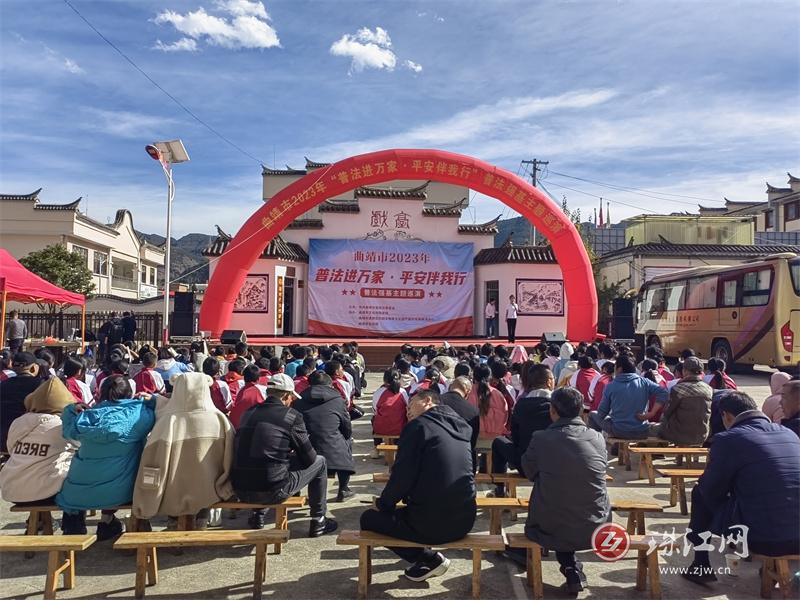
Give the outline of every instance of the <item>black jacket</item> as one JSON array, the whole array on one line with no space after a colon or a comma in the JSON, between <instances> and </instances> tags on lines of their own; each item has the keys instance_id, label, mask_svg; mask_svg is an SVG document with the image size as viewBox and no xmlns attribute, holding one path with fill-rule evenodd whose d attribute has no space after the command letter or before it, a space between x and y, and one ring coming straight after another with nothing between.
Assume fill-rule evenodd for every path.
<instances>
[{"instance_id":1,"label":"black jacket","mask_svg":"<svg viewBox=\"0 0 800 600\"><path fill-rule=\"evenodd\" d=\"M26 375L19 375L10 378L0 384L0 448L3 452L7 452L6 444L8 432L13 421L27 412L24 403L25 397L34 391L43 381L38 377Z\"/></svg>"},{"instance_id":2,"label":"black jacket","mask_svg":"<svg viewBox=\"0 0 800 600\"><path fill-rule=\"evenodd\" d=\"M334 387L317 385L304 390L300 399L294 402L293 408L303 414L312 444L317 453L325 457L329 471L342 471L355 473L355 467L352 455L352 430L351 421L344 400Z\"/></svg>"},{"instance_id":3,"label":"black jacket","mask_svg":"<svg viewBox=\"0 0 800 600\"><path fill-rule=\"evenodd\" d=\"M276 494L276 502L280 502L281 490L288 480L289 462L290 453L294 451L301 466L305 468L314 463L316 454L308 436L302 415L294 409L285 406L276 398L270 396L262 403L256 405L245 412L235 436L235 445L231 479L236 492L256 492Z\"/></svg>"},{"instance_id":4,"label":"black jacket","mask_svg":"<svg viewBox=\"0 0 800 600\"><path fill-rule=\"evenodd\" d=\"M531 438L534 432L547 429L552 423L549 412L550 403L550 390L532 390L529 394L517 400L511 418L511 439L518 457L522 457L529 447Z\"/></svg>"},{"instance_id":5,"label":"black jacket","mask_svg":"<svg viewBox=\"0 0 800 600\"><path fill-rule=\"evenodd\" d=\"M377 502L378 510L392 512L399 501L404 500L408 508L397 511L397 518L415 532L417 541L432 544L440 544L462 539L472 528L476 517L475 485L469 441L471 434L468 424L449 407L440 405L434 407L408 423L403 429L398 442L398 450L389 480Z\"/></svg>"},{"instance_id":6,"label":"black jacket","mask_svg":"<svg viewBox=\"0 0 800 600\"><path fill-rule=\"evenodd\" d=\"M473 470L477 471L477 457L475 451L476 445L480 431L480 414L478 408L469 403L466 399L456 392L450 391L440 395L440 404L447 406L454 410L457 414L469 424L472 430L470 441L473 459Z\"/></svg>"}]
</instances>

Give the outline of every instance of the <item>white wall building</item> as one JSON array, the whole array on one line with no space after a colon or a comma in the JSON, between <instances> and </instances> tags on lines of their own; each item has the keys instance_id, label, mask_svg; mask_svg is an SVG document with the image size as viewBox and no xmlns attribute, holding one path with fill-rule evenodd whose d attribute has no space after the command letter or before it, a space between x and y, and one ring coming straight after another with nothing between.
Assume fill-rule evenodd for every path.
<instances>
[{"instance_id":1,"label":"white wall building","mask_svg":"<svg viewBox=\"0 0 800 600\"><path fill-rule=\"evenodd\" d=\"M165 258L163 248L141 240L135 231L131 213L125 209L118 210L113 223L104 224L83 214L79 209L81 198L67 204L52 204L40 202L40 189L25 195L0 194L0 245L18 259L49 245L60 244L82 255L93 274L94 295L110 296L132 300L143 300L159 294L158 282L163 275Z\"/></svg>"}]
</instances>

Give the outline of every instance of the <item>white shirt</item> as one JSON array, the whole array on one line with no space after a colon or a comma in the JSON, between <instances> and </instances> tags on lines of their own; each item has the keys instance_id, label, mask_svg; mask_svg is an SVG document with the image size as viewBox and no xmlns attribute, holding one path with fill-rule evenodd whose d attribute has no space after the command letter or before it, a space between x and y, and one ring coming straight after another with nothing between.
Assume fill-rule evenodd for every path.
<instances>
[{"instance_id":1,"label":"white shirt","mask_svg":"<svg viewBox=\"0 0 800 600\"><path fill-rule=\"evenodd\" d=\"M495 318L496 314L496 309L494 305L488 302L485 308L485 318L487 319L491 319Z\"/></svg>"},{"instance_id":2,"label":"white shirt","mask_svg":"<svg viewBox=\"0 0 800 600\"><path fill-rule=\"evenodd\" d=\"M518 304L514 303L508 305L506 309L506 319L517 319Z\"/></svg>"}]
</instances>

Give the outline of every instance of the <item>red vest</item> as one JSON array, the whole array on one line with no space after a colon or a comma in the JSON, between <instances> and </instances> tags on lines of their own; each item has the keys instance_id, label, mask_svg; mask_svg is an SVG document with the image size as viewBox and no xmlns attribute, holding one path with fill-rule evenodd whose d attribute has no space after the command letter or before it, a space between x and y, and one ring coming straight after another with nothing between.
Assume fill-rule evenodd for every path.
<instances>
[{"instance_id":1,"label":"red vest","mask_svg":"<svg viewBox=\"0 0 800 600\"><path fill-rule=\"evenodd\" d=\"M73 396L78 403L84 403L83 393L81 388L74 377L66 378L65 384L68 390Z\"/></svg>"},{"instance_id":2,"label":"red vest","mask_svg":"<svg viewBox=\"0 0 800 600\"><path fill-rule=\"evenodd\" d=\"M237 395L239 391L239 383L243 378L243 376L229 370L222 379L228 384L231 394L231 400L234 405L236 403Z\"/></svg>"},{"instance_id":3,"label":"red vest","mask_svg":"<svg viewBox=\"0 0 800 600\"><path fill-rule=\"evenodd\" d=\"M307 375L293 379L295 386L295 392L298 394L303 394L301 393L310 387Z\"/></svg>"},{"instance_id":4,"label":"red vest","mask_svg":"<svg viewBox=\"0 0 800 600\"><path fill-rule=\"evenodd\" d=\"M595 411L597 410L602 399L603 394L606 386L613 378L613 376L606 374L602 374L595 387L593 399L590 406L590 410Z\"/></svg>"},{"instance_id":5,"label":"red vest","mask_svg":"<svg viewBox=\"0 0 800 600\"><path fill-rule=\"evenodd\" d=\"M261 385L267 385L272 374L267 370L265 369L260 369L260 376L258 382Z\"/></svg>"},{"instance_id":6,"label":"red vest","mask_svg":"<svg viewBox=\"0 0 800 600\"><path fill-rule=\"evenodd\" d=\"M224 397L218 380L215 379L210 387L210 392L212 401L217 409L224 414L228 414L228 408L226 405L226 401Z\"/></svg>"},{"instance_id":7,"label":"red vest","mask_svg":"<svg viewBox=\"0 0 800 600\"><path fill-rule=\"evenodd\" d=\"M404 426L407 422L406 404L402 390L396 394L389 389L385 388L376 405L375 415L373 419L373 431L375 436L399 436Z\"/></svg>"},{"instance_id":8,"label":"red vest","mask_svg":"<svg viewBox=\"0 0 800 600\"><path fill-rule=\"evenodd\" d=\"M242 417L247 410L252 407L264 402L264 396L260 388L256 387L256 383L249 382L237 393L237 398L230 412L230 420L234 427L238 429Z\"/></svg>"},{"instance_id":9,"label":"red vest","mask_svg":"<svg viewBox=\"0 0 800 600\"><path fill-rule=\"evenodd\" d=\"M159 391L156 387L154 380L150 373L151 373L153 369L145 367L133 378L136 385L136 389L137 393L141 391L151 394Z\"/></svg>"},{"instance_id":10,"label":"red vest","mask_svg":"<svg viewBox=\"0 0 800 600\"><path fill-rule=\"evenodd\" d=\"M585 406L589 406L592 403L589 395L589 389L592 381L598 374L598 372L592 368L587 369L579 369L576 378L576 387L582 394L584 398L584 402Z\"/></svg>"}]
</instances>

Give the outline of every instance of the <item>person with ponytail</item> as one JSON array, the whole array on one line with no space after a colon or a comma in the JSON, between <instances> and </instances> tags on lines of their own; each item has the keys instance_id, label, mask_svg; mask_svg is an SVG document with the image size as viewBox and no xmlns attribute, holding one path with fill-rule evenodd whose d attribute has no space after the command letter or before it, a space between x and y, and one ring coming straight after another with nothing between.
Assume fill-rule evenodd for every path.
<instances>
[{"instance_id":1,"label":"person with ponytail","mask_svg":"<svg viewBox=\"0 0 800 600\"><path fill-rule=\"evenodd\" d=\"M726 372L726 363L723 359L712 357L707 364L708 373L706 376L706 382L715 390L721 390L728 389L737 390L737 385L733 380Z\"/></svg>"},{"instance_id":2,"label":"person with ponytail","mask_svg":"<svg viewBox=\"0 0 800 600\"><path fill-rule=\"evenodd\" d=\"M72 395L76 401L91 406L94 402L93 396L88 384L86 384L84 380L86 369L86 362L80 357L76 355L74 356L68 356L62 366L63 375L62 380L67 389Z\"/></svg>"},{"instance_id":3,"label":"person with ponytail","mask_svg":"<svg viewBox=\"0 0 800 600\"><path fill-rule=\"evenodd\" d=\"M373 416L372 423L375 448L371 458L381 458L381 453L377 451L377 445L383 442L382 436L398 437L407 422L407 407L409 400L409 395L401 386L401 375L398 369L390 368L384 372L383 385L376 390L372 398Z\"/></svg>"},{"instance_id":4,"label":"person with ponytail","mask_svg":"<svg viewBox=\"0 0 800 600\"><path fill-rule=\"evenodd\" d=\"M417 393L429 389L438 393L443 394L447 392L447 387L444 382L444 378L442 377L439 369L432 366L426 369L424 377L420 383L412 385L409 394L410 397L415 395Z\"/></svg>"},{"instance_id":5,"label":"person with ponytail","mask_svg":"<svg viewBox=\"0 0 800 600\"><path fill-rule=\"evenodd\" d=\"M470 404L477 407L480 415L480 430L477 448L490 448L494 438L507 434L508 408L504 395L497 389L491 386L490 382L492 375L491 369L485 365L478 365L473 372L473 386L467 399Z\"/></svg>"}]
</instances>

